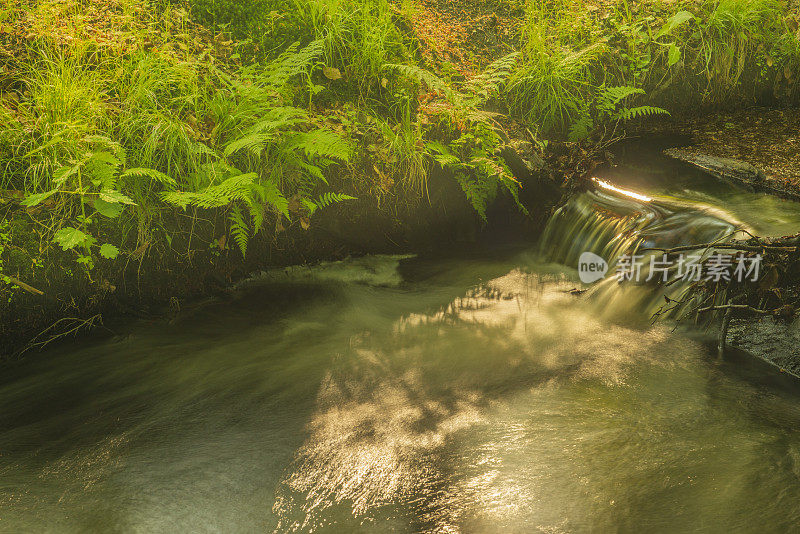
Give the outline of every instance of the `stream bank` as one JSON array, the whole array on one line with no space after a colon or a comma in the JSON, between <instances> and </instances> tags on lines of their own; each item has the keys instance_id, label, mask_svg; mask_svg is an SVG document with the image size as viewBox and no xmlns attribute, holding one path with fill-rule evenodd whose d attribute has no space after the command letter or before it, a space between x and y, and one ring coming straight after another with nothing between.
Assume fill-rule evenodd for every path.
<instances>
[{"instance_id":1,"label":"stream bank","mask_svg":"<svg viewBox=\"0 0 800 534\"><path fill-rule=\"evenodd\" d=\"M13 296L0 302L0 359L17 357L23 352L93 331L102 333L104 319L113 322L122 317L153 318L180 311L187 304L205 297L226 294L235 283L259 271L286 266L331 261L368 254L402 254L470 248L477 243L526 238L535 241L561 195L561 176L556 156L548 157L547 164L528 142L511 142L502 155L522 187L518 198L530 215L520 213L509 195L499 195L487 210L487 220L480 219L457 183L446 170L433 168L427 178L426 198L401 210L396 204L382 205L370 196L332 207L317 216L311 226L296 223L271 235L257 235L252 239L244 262L236 246L226 235L225 218L218 210L205 210L172 222L171 230L179 237L181 229L191 225L190 240L180 243L173 241L170 247L151 245L132 255L123 263L99 261L90 277L80 276L72 255L51 249L46 264L35 264L37 246L29 227L30 219L16 197L0 198L0 205L8 215L3 222L7 239L5 273L16 273ZM18 236L31 234L31 243L21 243ZM349 180L332 176L331 183ZM570 161L583 156L577 150Z\"/></svg>"}]
</instances>

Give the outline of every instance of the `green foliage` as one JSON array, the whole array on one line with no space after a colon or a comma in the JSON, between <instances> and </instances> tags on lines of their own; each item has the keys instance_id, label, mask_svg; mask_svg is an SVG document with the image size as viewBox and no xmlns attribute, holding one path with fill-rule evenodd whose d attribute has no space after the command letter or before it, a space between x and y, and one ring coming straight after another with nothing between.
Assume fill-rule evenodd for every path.
<instances>
[{"instance_id":1,"label":"green foliage","mask_svg":"<svg viewBox=\"0 0 800 534\"><path fill-rule=\"evenodd\" d=\"M297 0L288 1L282 0L188 0L192 12L198 19L217 31L225 30L231 32L236 39L244 40L242 48L258 57L263 57L274 50L280 50L298 39L306 41L313 39L313 29L301 18L305 4Z\"/></svg>"},{"instance_id":2,"label":"green foliage","mask_svg":"<svg viewBox=\"0 0 800 534\"><path fill-rule=\"evenodd\" d=\"M427 190L427 176L429 169L429 159L422 148L424 144L422 123L413 120L410 103L405 103L401 112L401 117L399 122L393 126L387 121L378 120L386 153L385 161L392 166L395 174L400 176L400 185L407 191L421 197Z\"/></svg>"},{"instance_id":3,"label":"green foliage","mask_svg":"<svg viewBox=\"0 0 800 534\"><path fill-rule=\"evenodd\" d=\"M324 52L323 41L314 41L303 47L291 45L276 60L225 73L209 64L141 51L130 56L103 59L87 54L67 54L64 50L44 47L33 68L25 73L30 95L13 110L0 104L3 138L13 141L0 175L4 187L26 190L22 205L43 221L43 238L77 255L77 261L89 272L98 258L115 259L126 244L137 247L154 243L154 234L169 235L166 228L157 231L155 225L165 224L174 208L227 211L231 236L245 255L247 240L262 229L267 218L305 217L349 196L327 195L326 168L348 162L353 148L341 135L315 125L307 110L295 106L295 97L312 86L311 77ZM113 232L120 245L105 242ZM289 198L296 199L295 213L290 212Z\"/></svg>"},{"instance_id":4,"label":"green foliage","mask_svg":"<svg viewBox=\"0 0 800 534\"><path fill-rule=\"evenodd\" d=\"M89 271L98 258L139 257L151 246L172 250L175 235L190 253L197 225L217 237L224 226L244 257L249 241L267 228L281 231L287 221L306 227L319 210L354 198L336 190L361 191L356 180L332 188L328 181L334 168L347 168L345 175L370 173L370 192L410 204L425 197L428 171L433 163L450 171L477 212L485 218L490 201L502 190L516 198L519 186L499 155L506 139L496 112L509 111L535 134L568 135L573 141L606 134L625 121L664 113L686 95L709 104L729 103L779 89L799 92L800 42L789 24L785 6L775 0L738 0L604 3L597 12L588 12L579 0L531 0L527 3L522 48L496 60L482 73L462 83L451 83L414 62L414 41L399 30L402 14L386 0L251 0L189 0L193 10L216 34L197 31L198 39L208 41L198 54L185 34L193 31L191 26L170 26L150 20L156 32L133 36L120 48L38 39L30 41L18 70L4 79L0 107L0 188L26 192L22 205L34 220L44 249L62 247ZM345 121L337 122L342 101L358 110ZM372 149L373 161L358 160Z\"/></svg>"},{"instance_id":5,"label":"green foliage","mask_svg":"<svg viewBox=\"0 0 800 534\"><path fill-rule=\"evenodd\" d=\"M445 97L448 102L462 111L475 111L489 100L499 95L503 86L511 74L521 55L517 52L512 52L491 63L484 71L467 81L460 90L453 87L434 73L415 65L385 64L384 70L392 71L411 79L437 94Z\"/></svg>"},{"instance_id":6,"label":"green foliage","mask_svg":"<svg viewBox=\"0 0 800 534\"><path fill-rule=\"evenodd\" d=\"M391 139L391 152L414 190L424 192L428 157L441 167L451 172L474 209L485 220L488 206L501 189L507 191L521 211L528 213L517 197L520 185L512 175L500 154L505 145L493 113L485 111L482 106L498 95L520 57L518 53L511 53L493 62L481 73L464 83L461 88L455 88L434 74L420 67L404 65L386 65L387 69L408 77L443 97L445 101L439 108L440 116L435 134L440 140L424 141L424 133L420 127L414 127L410 119L410 107L405 107L396 131L390 130L387 124L383 126L384 138Z\"/></svg>"},{"instance_id":7,"label":"green foliage","mask_svg":"<svg viewBox=\"0 0 800 534\"><path fill-rule=\"evenodd\" d=\"M52 189L39 193L28 193L21 204L31 210L49 202L57 226L52 235L52 241L64 250L73 250L77 252L77 260L89 271L94 265L93 249L97 244L96 230L101 224L100 219L114 219L120 216L127 206L135 205L134 201L123 192L128 175L119 172L125 166L125 152L119 144L105 137L93 136L81 140L95 150L85 153L80 159L71 160L70 164L56 169L49 181ZM116 246L106 243L99 245L99 253L103 258L114 259L119 252ZM144 172L141 168L135 172Z\"/></svg>"},{"instance_id":8,"label":"green foliage","mask_svg":"<svg viewBox=\"0 0 800 534\"><path fill-rule=\"evenodd\" d=\"M754 103L769 96L796 98L799 93L796 81L800 71L800 37L791 26L792 19L784 4L775 0L723 0L704 2L686 0L646 3L621 0L587 13L581 0L532 0L526 4L526 23L523 31L524 45L522 57L505 91L505 98L512 113L543 133L558 135L570 131L572 137L584 137L609 125L600 123L596 110L605 87L636 87L646 91L637 98L642 105L623 113L622 120L659 113L661 108L686 109L691 106Z\"/></svg>"},{"instance_id":9,"label":"green foliage","mask_svg":"<svg viewBox=\"0 0 800 534\"><path fill-rule=\"evenodd\" d=\"M340 193L328 192L314 200L306 198L302 200L302 202L308 211L309 215L313 215L317 210L329 207L335 204L349 200L355 200L356 197Z\"/></svg>"},{"instance_id":10,"label":"green foliage","mask_svg":"<svg viewBox=\"0 0 800 534\"><path fill-rule=\"evenodd\" d=\"M489 99L493 98L500 94L501 90L517 65L521 54L518 52L512 52L489 64L484 71L466 82L462 90L466 96L465 100L473 107L486 103Z\"/></svg>"},{"instance_id":11,"label":"green foliage","mask_svg":"<svg viewBox=\"0 0 800 534\"><path fill-rule=\"evenodd\" d=\"M482 219L486 220L486 211L490 202L497 196L499 190L503 189L509 193L520 210L527 215L527 210L520 202L518 196L519 184L499 155L499 151L502 143L497 132L486 123L473 123L469 129L447 145L434 141L426 145L435 162L444 169L451 171L461 187L470 203Z\"/></svg>"},{"instance_id":12,"label":"green foliage","mask_svg":"<svg viewBox=\"0 0 800 534\"><path fill-rule=\"evenodd\" d=\"M615 126L621 122L654 115L666 115L670 114L664 109L646 105L642 106L628 107L625 102L636 95L644 95L645 91L639 88L623 86L601 87L593 101L584 105L578 118L570 128L569 141L578 141L588 138L593 132L596 125L603 125L610 124Z\"/></svg>"},{"instance_id":13,"label":"green foliage","mask_svg":"<svg viewBox=\"0 0 800 534\"><path fill-rule=\"evenodd\" d=\"M378 91L380 79L379 75L385 64L406 60L410 55L408 48L392 17L392 9L388 0L298 0L297 5L300 9L300 19L305 26L313 28L314 39L321 39L324 44L324 60L327 65L340 68L344 76L344 81L354 86L362 97L371 96Z\"/></svg>"},{"instance_id":14,"label":"green foliage","mask_svg":"<svg viewBox=\"0 0 800 534\"><path fill-rule=\"evenodd\" d=\"M418 83L423 84L429 90L444 96L450 101L461 101L461 96L451 88L449 84L431 72L421 67L414 65L392 64L387 64L382 67L386 70L391 70L395 71L401 75L412 79Z\"/></svg>"},{"instance_id":15,"label":"green foliage","mask_svg":"<svg viewBox=\"0 0 800 534\"><path fill-rule=\"evenodd\" d=\"M303 48L293 46L273 62L243 69L237 78L225 75L224 80L229 93L227 98L213 100L210 106L211 120L216 124L212 141L217 150L206 154L207 162L199 165L190 175L190 190L163 191L161 198L170 205L182 208L193 207L201 209L230 208L229 218L232 236L245 256L247 240L262 228L266 216L291 218L287 196L294 196L311 214L322 206L312 200L315 190L328 185L323 171L331 165L349 161L352 151L350 144L339 135L322 128L308 128L310 118L306 111L286 104L295 88L290 82L299 79L306 84L322 50L321 42L316 41Z\"/></svg>"},{"instance_id":16,"label":"green foliage","mask_svg":"<svg viewBox=\"0 0 800 534\"><path fill-rule=\"evenodd\" d=\"M598 65L603 46L598 44L592 45L574 52L561 49L548 50L543 41L531 41L527 48L522 66L513 75L508 85L507 99L510 110L532 124L538 125L542 131L547 133L557 130L562 130L576 119L593 86L590 70Z\"/></svg>"},{"instance_id":17,"label":"green foliage","mask_svg":"<svg viewBox=\"0 0 800 534\"><path fill-rule=\"evenodd\" d=\"M242 256L245 257L250 233L249 227L240 208L238 205L234 205L229 217L230 225L230 232L240 249Z\"/></svg>"},{"instance_id":18,"label":"green foliage","mask_svg":"<svg viewBox=\"0 0 800 534\"><path fill-rule=\"evenodd\" d=\"M42 47L21 73L21 80L27 88L26 98L19 103L13 113L4 109L0 117L0 125L8 152L0 182L3 187L32 191L40 191L52 187L48 181L53 172L63 161L78 157L87 149L86 139L103 131L109 120L109 107L101 96L105 81L91 64L98 60L94 54L78 49L68 56L61 52Z\"/></svg>"}]
</instances>

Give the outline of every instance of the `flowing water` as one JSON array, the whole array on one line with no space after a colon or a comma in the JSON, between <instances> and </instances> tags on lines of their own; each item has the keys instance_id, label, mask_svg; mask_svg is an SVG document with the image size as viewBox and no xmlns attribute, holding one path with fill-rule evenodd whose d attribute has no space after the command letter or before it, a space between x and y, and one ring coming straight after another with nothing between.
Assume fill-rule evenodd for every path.
<instances>
[{"instance_id":1,"label":"flowing water","mask_svg":"<svg viewBox=\"0 0 800 534\"><path fill-rule=\"evenodd\" d=\"M576 242L609 254L624 240L673 240L705 238L744 224L769 224L759 231L777 232L800 221L796 205L712 185L697 188L677 182L688 171L676 166L670 179L625 180L655 173L654 169L610 169L607 179L647 194L671 197L648 207L600 193L582 197L550 225L544 246L552 254L543 258L535 244L445 258L375 257L267 273L244 284L230 298L185 311L172 321L130 325L123 336L64 346L4 369L0 382L0 532L549 532L786 532L800 523L800 388L753 359L734 353L721 360L710 352L702 334L672 329L610 305L601 292L591 298L577 298L567 291L577 286L570 248ZM583 207L603 205L609 210L598 219ZM763 203L757 211L737 205L743 200Z\"/></svg>"}]
</instances>

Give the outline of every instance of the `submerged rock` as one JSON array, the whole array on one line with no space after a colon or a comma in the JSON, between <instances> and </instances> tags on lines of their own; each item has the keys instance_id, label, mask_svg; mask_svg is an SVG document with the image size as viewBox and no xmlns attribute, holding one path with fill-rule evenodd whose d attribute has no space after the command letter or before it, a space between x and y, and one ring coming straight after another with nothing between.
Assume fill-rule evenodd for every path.
<instances>
[{"instance_id":1,"label":"submerged rock","mask_svg":"<svg viewBox=\"0 0 800 534\"><path fill-rule=\"evenodd\" d=\"M750 319L734 319L731 323L729 329L729 343L778 367L783 371L788 372L800 378L800 319L796 319L793 323L789 324L777 322L769 318L757 320Z\"/></svg>"},{"instance_id":2,"label":"submerged rock","mask_svg":"<svg viewBox=\"0 0 800 534\"><path fill-rule=\"evenodd\" d=\"M800 200L800 190L796 191L790 188L778 184L760 169L749 163L730 158L714 156L683 148L671 148L664 151L664 154L670 157L689 164L710 174L721 180L729 182L752 191L768 193L794 200Z\"/></svg>"}]
</instances>

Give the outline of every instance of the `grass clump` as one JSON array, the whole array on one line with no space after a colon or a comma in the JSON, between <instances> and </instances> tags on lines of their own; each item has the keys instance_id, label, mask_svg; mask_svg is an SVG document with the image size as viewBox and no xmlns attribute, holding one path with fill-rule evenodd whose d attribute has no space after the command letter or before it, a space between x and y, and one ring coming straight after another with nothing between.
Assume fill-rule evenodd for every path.
<instances>
[{"instance_id":1,"label":"grass clump","mask_svg":"<svg viewBox=\"0 0 800 534\"><path fill-rule=\"evenodd\" d=\"M796 98L800 39L796 32L797 24L784 4L773 0L732 0L661 2L636 2L625 0L599 6L576 0L533 0L527 3L523 39L523 59L511 78L505 97L511 113L547 134L585 133L589 122L599 127L608 88L627 87L627 98L622 105L640 104L621 114L608 113L605 119L612 122L635 115L659 113L657 106L680 112L696 106L720 107ZM587 115L588 108L596 110Z\"/></svg>"}]
</instances>

